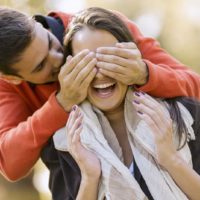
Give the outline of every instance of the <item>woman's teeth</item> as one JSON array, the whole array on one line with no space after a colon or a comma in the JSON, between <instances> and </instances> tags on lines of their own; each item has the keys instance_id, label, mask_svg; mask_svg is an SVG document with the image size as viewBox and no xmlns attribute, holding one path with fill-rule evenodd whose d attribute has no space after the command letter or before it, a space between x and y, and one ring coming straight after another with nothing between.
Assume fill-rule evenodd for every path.
<instances>
[{"instance_id":1,"label":"woman's teeth","mask_svg":"<svg viewBox=\"0 0 200 200\"><path fill-rule=\"evenodd\" d=\"M100 89L104 89L112 86L116 83L106 83L102 84L97 84L93 86L93 88Z\"/></svg>"}]
</instances>

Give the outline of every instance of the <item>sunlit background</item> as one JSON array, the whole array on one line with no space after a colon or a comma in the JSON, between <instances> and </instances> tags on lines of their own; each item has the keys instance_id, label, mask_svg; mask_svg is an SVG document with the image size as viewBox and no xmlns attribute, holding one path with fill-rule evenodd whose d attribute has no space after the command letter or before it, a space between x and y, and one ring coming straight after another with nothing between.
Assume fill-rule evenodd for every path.
<instances>
[{"instance_id":1,"label":"sunlit background","mask_svg":"<svg viewBox=\"0 0 200 200\"><path fill-rule=\"evenodd\" d=\"M38 13L45 14L53 10L55 10L73 13L78 11L85 7L98 6L120 11L127 16L137 24L144 35L156 38L162 44L160 45L176 58L196 71L200 73L200 0L168 0L166 1L156 0L94 0L21 0L0 0L0 6L9 6L17 9L31 15ZM22 181L10 184L1 177L0 178L0 200L47 200L51 199L48 189L48 172L40 161L38 162L32 174Z\"/></svg>"}]
</instances>

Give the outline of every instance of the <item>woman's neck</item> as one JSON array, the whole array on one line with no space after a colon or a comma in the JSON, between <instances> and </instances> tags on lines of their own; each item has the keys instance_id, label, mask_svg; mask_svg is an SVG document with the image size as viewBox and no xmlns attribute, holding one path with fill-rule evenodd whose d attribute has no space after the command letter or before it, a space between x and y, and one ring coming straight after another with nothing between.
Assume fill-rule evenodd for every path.
<instances>
[{"instance_id":1,"label":"woman's neck","mask_svg":"<svg viewBox=\"0 0 200 200\"><path fill-rule=\"evenodd\" d=\"M124 105L121 106L114 110L110 111L104 112L105 117L106 116L108 120L111 124L112 125L113 123L117 123L118 121L122 121L122 120L124 117Z\"/></svg>"},{"instance_id":2,"label":"woman's neck","mask_svg":"<svg viewBox=\"0 0 200 200\"><path fill-rule=\"evenodd\" d=\"M133 160L133 156L131 148L128 140L128 136L126 131L126 127L124 115L124 106L122 106L118 108L111 112L107 112L103 114L107 117L107 118L110 123L111 126L115 134L120 146L121 147L123 156L124 164L129 167L131 163Z\"/></svg>"}]
</instances>

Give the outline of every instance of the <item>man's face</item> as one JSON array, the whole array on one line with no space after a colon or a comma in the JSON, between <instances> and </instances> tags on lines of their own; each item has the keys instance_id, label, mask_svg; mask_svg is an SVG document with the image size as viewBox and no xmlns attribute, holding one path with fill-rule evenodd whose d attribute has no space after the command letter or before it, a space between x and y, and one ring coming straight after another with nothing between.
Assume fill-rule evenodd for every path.
<instances>
[{"instance_id":1,"label":"man's face","mask_svg":"<svg viewBox=\"0 0 200 200\"><path fill-rule=\"evenodd\" d=\"M63 50L61 45L57 38L50 32L44 28L43 29L42 25L36 22L35 25L35 34L33 39L29 46L27 47L21 57L20 61L16 62L12 67L18 71L18 75L19 75L23 78L21 79L35 84L43 84L51 82L58 80L58 74L63 63Z\"/></svg>"}]
</instances>

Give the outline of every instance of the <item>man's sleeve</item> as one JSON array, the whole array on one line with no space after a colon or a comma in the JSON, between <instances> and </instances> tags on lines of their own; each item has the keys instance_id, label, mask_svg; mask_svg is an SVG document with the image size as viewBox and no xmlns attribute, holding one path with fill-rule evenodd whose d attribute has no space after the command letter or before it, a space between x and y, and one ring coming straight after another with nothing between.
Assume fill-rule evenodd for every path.
<instances>
[{"instance_id":1,"label":"man's sleeve","mask_svg":"<svg viewBox=\"0 0 200 200\"><path fill-rule=\"evenodd\" d=\"M141 52L143 60L147 65L149 73L149 78L146 84L138 88L138 89L148 93L151 95L159 97L166 97L187 96L196 97L200 99L200 88L199 90L200 82L200 76L196 73L191 70L171 56L167 52L162 49L157 41L152 38L148 38L143 36L135 24L127 18L120 13L116 12L122 19L127 25L132 34L134 41L138 47Z\"/></svg>"},{"instance_id":2,"label":"man's sleeve","mask_svg":"<svg viewBox=\"0 0 200 200\"><path fill-rule=\"evenodd\" d=\"M157 41L152 38L144 37L139 30L135 24L126 17L119 12L113 11L116 14L126 23L128 27L132 34L134 41L138 47L141 52L142 57L148 68L149 76L146 84L137 89L148 93L151 95L159 97L167 97L167 98L179 96L187 96L196 97L200 99L200 91L199 87L200 83L200 76L168 54L167 52L162 49ZM61 19L64 26L66 28L73 15L60 12L53 12L49 14L52 17Z\"/></svg>"},{"instance_id":3,"label":"man's sleeve","mask_svg":"<svg viewBox=\"0 0 200 200\"><path fill-rule=\"evenodd\" d=\"M68 118L68 114L61 108L57 102L54 94L51 95L47 101L41 108L34 112L34 108L29 105L29 102L26 102L15 90L11 85L5 82L0 80L0 148L0 170L3 175L8 179L13 181L23 177L27 174L39 158L41 150L47 142L53 133L58 129L64 126Z\"/></svg>"}]
</instances>

